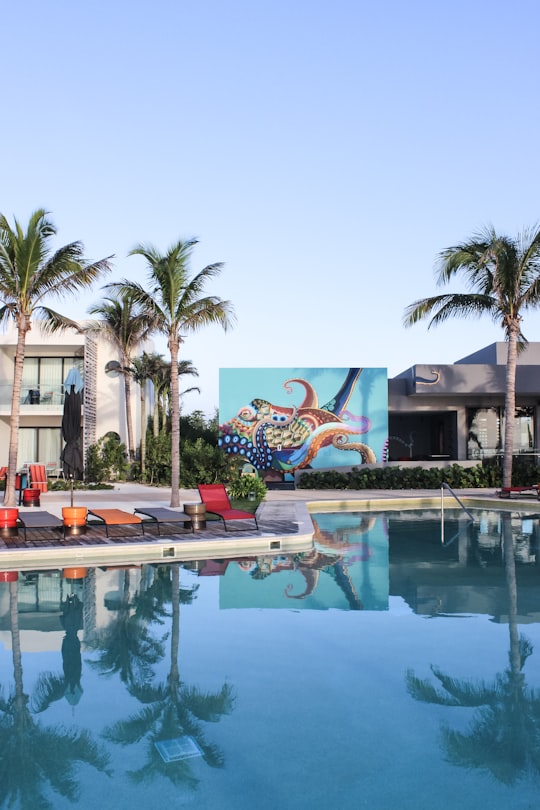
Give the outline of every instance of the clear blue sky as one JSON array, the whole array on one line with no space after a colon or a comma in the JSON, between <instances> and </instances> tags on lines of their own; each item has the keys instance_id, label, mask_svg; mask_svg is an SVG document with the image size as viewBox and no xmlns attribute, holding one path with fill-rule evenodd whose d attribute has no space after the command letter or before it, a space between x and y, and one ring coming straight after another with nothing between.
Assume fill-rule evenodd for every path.
<instances>
[{"instance_id":1,"label":"clear blue sky","mask_svg":"<svg viewBox=\"0 0 540 810\"><path fill-rule=\"evenodd\" d=\"M503 336L489 320L455 322L428 332L424 324L405 330L401 322L405 305L436 291L432 266L439 251L466 238L488 223L511 236L540 220L539 181L538 37L540 6L536 0L415 0L372 3L361 0L275 0L271 4L246 0L116 0L3 3L0 60L3 78L1 139L0 212L25 222L31 211L42 206L51 212L58 229L58 245L80 238L90 259L116 254L113 280L126 276L144 280L143 264L125 255L137 242L151 242L163 251L178 238L198 236L192 271L222 260L226 269L208 291L233 301L238 323L226 336L215 327L188 339L183 352L200 370L201 395L185 397L184 409L211 412L218 401L219 366L383 366L393 375L415 363L451 362ZM540 315L530 315L523 324L528 340L540 340ZM99 287L93 296L63 309L82 318L89 303L100 299Z\"/></svg>"}]
</instances>

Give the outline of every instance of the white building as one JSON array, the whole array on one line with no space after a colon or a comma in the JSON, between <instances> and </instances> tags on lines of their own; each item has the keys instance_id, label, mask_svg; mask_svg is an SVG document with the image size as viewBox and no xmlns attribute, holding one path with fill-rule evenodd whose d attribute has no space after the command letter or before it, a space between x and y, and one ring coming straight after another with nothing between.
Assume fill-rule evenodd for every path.
<instances>
[{"instance_id":1,"label":"white building","mask_svg":"<svg viewBox=\"0 0 540 810\"><path fill-rule=\"evenodd\" d=\"M38 322L34 322L31 330L27 335L20 408L20 424L18 461L20 466L32 462L60 464L60 455L63 445L61 429L64 394L63 383L70 368L78 368L84 380L83 403L83 450L111 430L119 434L121 441L127 444L127 433L125 411L124 381L122 375L106 373L107 364L119 361L118 353L111 344L101 339L69 330L51 336L43 333ZM0 335L0 466L7 466L14 364L17 336L16 328L11 324L9 329ZM133 385L132 407L134 438L136 446L140 439L140 406L137 386Z\"/></svg>"}]
</instances>

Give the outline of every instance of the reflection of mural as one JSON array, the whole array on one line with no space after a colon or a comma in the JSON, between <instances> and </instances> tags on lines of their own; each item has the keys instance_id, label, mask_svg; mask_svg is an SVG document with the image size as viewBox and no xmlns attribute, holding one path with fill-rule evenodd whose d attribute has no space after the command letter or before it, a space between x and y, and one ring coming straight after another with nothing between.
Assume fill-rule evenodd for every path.
<instances>
[{"instance_id":1,"label":"reflection of mural","mask_svg":"<svg viewBox=\"0 0 540 810\"><path fill-rule=\"evenodd\" d=\"M289 397L297 390L293 386L300 386L304 396L298 405L281 405L259 396L239 408L237 400L234 415L229 417L228 408L222 406L221 387L226 388L230 402L234 401L229 391L238 391L238 379L242 372L249 373L252 388L265 385L268 390L269 384L264 377L280 371L284 376L289 370L257 370L261 377L260 384L253 370L222 370L222 384L220 388L220 418L228 417L221 422L219 444L228 454L242 456L259 470L276 469L284 473L311 466L322 448L356 451L364 463L377 462L377 457L372 445L365 442L355 441L354 437L370 432L373 427L373 419L359 411L366 407L368 394L386 420L385 403L378 402L379 392L372 396L373 372L382 371L386 389L386 373L382 370L369 369L367 390L360 392L354 402L352 398L363 370L359 368L323 370L338 390L324 405L319 405L319 396L309 376L319 377L320 370L303 369L305 375L281 378L280 391L275 398L283 396L281 387ZM329 461L326 466L332 466L336 462Z\"/></svg>"},{"instance_id":2,"label":"reflection of mural","mask_svg":"<svg viewBox=\"0 0 540 810\"><path fill-rule=\"evenodd\" d=\"M240 608L249 607L290 609L292 599L296 609L313 610L337 609L342 610L387 610L389 586L388 537L386 521L380 517L355 513L328 513L312 515L314 526L314 548L307 552L276 556L264 555L243 560L227 561L226 566L212 567L212 573L220 575L220 608Z\"/></svg>"}]
</instances>

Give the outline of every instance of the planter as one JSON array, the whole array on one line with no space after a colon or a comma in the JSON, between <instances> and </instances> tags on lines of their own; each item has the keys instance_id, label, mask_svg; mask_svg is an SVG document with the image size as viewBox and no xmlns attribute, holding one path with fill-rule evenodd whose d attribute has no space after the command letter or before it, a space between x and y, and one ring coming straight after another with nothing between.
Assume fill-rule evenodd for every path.
<instances>
[{"instance_id":1,"label":"planter","mask_svg":"<svg viewBox=\"0 0 540 810\"><path fill-rule=\"evenodd\" d=\"M69 580L81 580L85 578L87 574L87 568L83 567L71 567L63 569L63 578Z\"/></svg>"},{"instance_id":2,"label":"planter","mask_svg":"<svg viewBox=\"0 0 540 810\"><path fill-rule=\"evenodd\" d=\"M18 536L18 522L19 512L18 508L9 508L0 508L0 536L5 537Z\"/></svg>"},{"instance_id":3,"label":"planter","mask_svg":"<svg viewBox=\"0 0 540 810\"><path fill-rule=\"evenodd\" d=\"M17 571L0 571L0 582L14 582L18 581L19 575Z\"/></svg>"},{"instance_id":4,"label":"planter","mask_svg":"<svg viewBox=\"0 0 540 810\"><path fill-rule=\"evenodd\" d=\"M23 494L22 499L23 506L32 507L40 507L40 489L31 487L23 490Z\"/></svg>"},{"instance_id":5,"label":"planter","mask_svg":"<svg viewBox=\"0 0 540 810\"><path fill-rule=\"evenodd\" d=\"M206 506L202 503L194 503L190 504L186 503L184 506L184 511L191 519L194 531L206 528Z\"/></svg>"},{"instance_id":6,"label":"planter","mask_svg":"<svg viewBox=\"0 0 540 810\"><path fill-rule=\"evenodd\" d=\"M62 510L62 514L64 526L64 533L70 536L84 534L86 531L87 515L87 507L64 507Z\"/></svg>"}]
</instances>

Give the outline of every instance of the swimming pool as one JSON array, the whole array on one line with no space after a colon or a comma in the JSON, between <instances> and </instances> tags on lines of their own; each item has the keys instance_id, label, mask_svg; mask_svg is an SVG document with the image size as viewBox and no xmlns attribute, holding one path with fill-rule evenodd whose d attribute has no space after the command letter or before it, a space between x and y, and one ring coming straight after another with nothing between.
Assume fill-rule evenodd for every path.
<instances>
[{"instance_id":1,"label":"swimming pool","mask_svg":"<svg viewBox=\"0 0 540 810\"><path fill-rule=\"evenodd\" d=\"M7 806L14 791L24 791L15 807L91 808L172 807L231 809L272 808L478 808L480 801L493 808L527 808L537 806L540 706L540 609L538 536L540 516L477 510L472 524L460 511L447 510L441 539L440 515L424 510L402 512L314 514L316 548L299 554L87 571L85 577L64 577L61 571L20 573L16 585L0 582L0 806ZM518 594L505 575L503 533L512 534ZM59 620L59 604L64 604L64 627Z\"/></svg>"}]
</instances>

